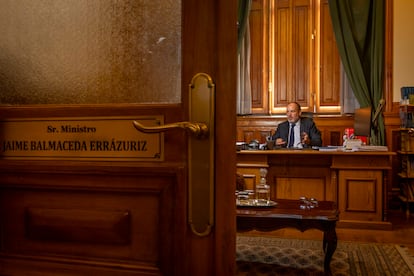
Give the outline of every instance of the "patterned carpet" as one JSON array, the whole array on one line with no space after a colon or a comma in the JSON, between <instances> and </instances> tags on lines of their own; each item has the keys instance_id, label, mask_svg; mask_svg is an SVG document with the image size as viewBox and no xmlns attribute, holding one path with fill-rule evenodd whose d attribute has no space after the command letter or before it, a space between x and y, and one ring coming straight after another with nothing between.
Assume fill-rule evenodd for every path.
<instances>
[{"instance_id":1,"label":"patterned carpet","mask_svg":"<svg viewBox=\"0 0 414 276\"><path fill-rule=\"evenodd\" d=\"M262 276L279 275L324 275L323 270L323 261L324 255L321 241L311 240L288 239L243 235L239 234L237 237L237 276L251 276L258 275ZM414 257L408 255L406 248L396 245L391 244L344 242L338 241L338 245L331 262L331 266L332 274L336 276L343 275L380 276L378 275L403 276L414 275Z\"/></svg>"}]
</instances>

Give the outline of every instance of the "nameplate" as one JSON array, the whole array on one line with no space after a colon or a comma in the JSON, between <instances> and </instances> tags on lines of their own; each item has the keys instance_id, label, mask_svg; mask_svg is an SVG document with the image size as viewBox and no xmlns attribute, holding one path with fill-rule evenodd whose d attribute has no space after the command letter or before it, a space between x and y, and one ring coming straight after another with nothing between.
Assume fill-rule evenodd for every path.
<instances>
[{"instance_id":1,"label":"nameplate","mask_svg":"<svg viewBox=\"0 0 414 276\"><path fill-rule=\"evenodd\" d=\"M132 125L135 120L146 126L158 126L163 124L163 116L139 116L137 117L113 117L61 118L10 119L0 121L0 159L15 159L66 160L121 161L164 161L164 138L162 133L148 134L139 131Z\"/></svg>"}]
</instances>

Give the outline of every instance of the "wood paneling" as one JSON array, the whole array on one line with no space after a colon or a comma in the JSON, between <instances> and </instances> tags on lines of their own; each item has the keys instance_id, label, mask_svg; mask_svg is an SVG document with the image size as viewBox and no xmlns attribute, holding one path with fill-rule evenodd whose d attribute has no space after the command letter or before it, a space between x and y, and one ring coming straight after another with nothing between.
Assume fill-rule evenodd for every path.
<instances>
[{"instance_id":1,"label":"wood paneling","mask_svg":"<svg viewBox=\"0 0 414 276\"><path fill-rule=\"evenodd\" d=\"M131 211L111 210L67 209L59 209L44 207L37 208L35 207L29 207L25 209L25 215L26 235L29 240L40 241L52 241L103 244L128 244L131 240Z\"/></svg>"},{"instance_id":2,"label":"wood paneling","mask_svg":"<svg viewBox=\"0 0 414 276\"><path fill-rule=\"evenodd\" d=\"M264 114L268 111L269 96L267 92L268 90L268 77L267 70L262 70L268 67L268 61L269 55L268 48L268 44L262 42L268 40L268 17L266 16L267 6L267 1L263 0L253 0L249 16L250 26L251 57L250 62L251 85L252 93L252 108L254 113L259 113Z\"/></svg>"},{"instance_id":3,"label":"wood paneling","mask_svg":"<svg viewBox=\"0 0 414 276\"><path fill-rule=\"evenodd\" d=\"M382 171L356 170L341 170L339 173L339 190L338 192L339 196L338 200L339 206L338 206L341 211L341 219L346 220L382 221L383 190L381 184L382 182Z\"/></svg>"},{"instance_id":4,"label":"wood paneling","mask_svg":"<svg viewBox=\"0 0 414 276\"><path fill-rule=\"evenodd\" d=\"M323 187L325 183L323 178L300 177L300 178L289 179L289 178L276 178L275 192L273 193L277 196L274 198L283 198L296 200L304 196L316 198L321 200L325 198L325 194L324 190L319 187Z\"/></svg>"},{"instance_id":5,"label":"wood paneling","mask_svg":"<svg viewBox=\"0 0 414 276\"><path fill-rule=\"evenodd\" d=\"M290 70L291 66L291 40L289 26L290 28L290 12L289 7L286 3L286 1L275 1L278 5L274 12L276 14L274 21L274 44L273 48L274 54L274 69L272 77L273 83L273 90L274 101L271 106L277 106L280 102L283 107L289 100L289 93L292 89L290 80L291 78Z\"/></svg>"},{"instance_id":6,"label":"wood paneling","mask_svg":"<svg viewBox=\"0 0 414 276\"><path fill-rule=\"evenodd\" d=\"M273 32L274 42L272 51L274 51L273 84L274 102L271 108L284 107L289 101L296 100L305 108L309 106L309 101L311 89L311 66L312 58L311 53L312 45L311 35L313 26L312 22L312 11L310 1L303 0L301 1L275 1L274 12L274 27Z\"/></svg>"},{"instance_id":7,"label":"wood paneling","mask_svg":"<svg viewBox=\"0 0 414 276\"><path fill-rule=\"evenodd\" d=\"M333 30L329 9L328 2L329 1L325 0L321 2L320 11L320 58L320 77L319 81L320 85L319 102L319 106L338 106L340 103L340 59Z\"/></svg>"},{"instance_id":8,"label":"wood paneling","mask_svg":"<svg viewBox=\"0 0 414 276\"><path fill-rule=\"evenodd\" d=\"M177 181L180 169L175 171L168 168L150 167L143 169L130 163L123 166L109 166L104 163L92 163L86 164L62 162L57 163L52 161L22 164L18 162L2 161L0 176L0 222L2 226L1 251L3 273L13 275L19 266L21 275L25 275L30 269L30 260L37 262L35 271L46 276L55 265L55 273L65 275L83 274L87 271L93 274L111 275L111 271L119 275L145 275L149 271L161 275L166 271L174 270L174 265L169 258L177 248L174 241L178 238L173 220L184 220L183 206L180 207L175 197L181 189Z\"/></svg>"}]
</instances>

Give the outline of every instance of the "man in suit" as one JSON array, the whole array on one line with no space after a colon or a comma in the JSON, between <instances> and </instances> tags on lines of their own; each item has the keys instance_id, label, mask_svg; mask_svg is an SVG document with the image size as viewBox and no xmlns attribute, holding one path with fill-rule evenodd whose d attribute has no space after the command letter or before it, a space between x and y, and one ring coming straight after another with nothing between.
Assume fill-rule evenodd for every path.
<instances>
[{"instance_id":1,"label":"man in suit","mask_svg":"<svg viewBox=\"0 0 414 276\"><path fill-rule=\"evenodd\" d=\"M301 117L301 106L296 102L292 102L287 105L287 120L279 124L274 135L272 136L272 140L274 140L276 146L291 148L305 148L315 146L322 146L321 134L314 122L311 118Z\"/></svg>"}]
</instances>

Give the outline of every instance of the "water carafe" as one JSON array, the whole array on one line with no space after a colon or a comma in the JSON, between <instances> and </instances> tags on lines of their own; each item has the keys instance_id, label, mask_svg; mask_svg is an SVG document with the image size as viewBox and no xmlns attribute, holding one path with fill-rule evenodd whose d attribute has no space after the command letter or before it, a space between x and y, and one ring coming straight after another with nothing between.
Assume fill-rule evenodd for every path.
<instances>
[{"instance_id":1,"label":"water carafe","mask_svg":"<svg viewBox=\"0 0 414 276\"><path fill-rule=\"evenodd\" d=\"M267 183L267 178L266 180L267 173L267 169L265 168L261 168L260 171L260 182L257 186L256 184L256 198L258 203L268 203L270 199L270 187Z\"/></svg>"}]
</instances>

